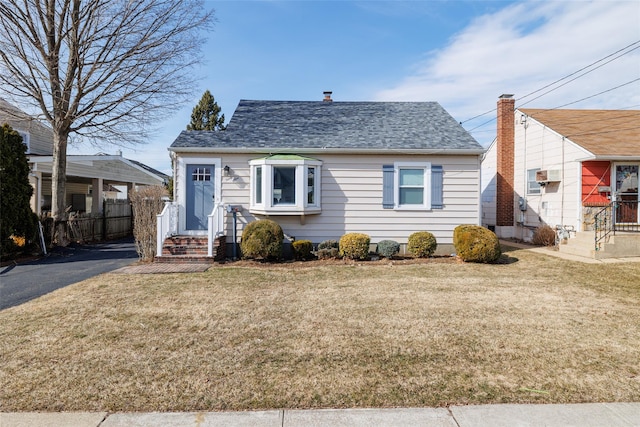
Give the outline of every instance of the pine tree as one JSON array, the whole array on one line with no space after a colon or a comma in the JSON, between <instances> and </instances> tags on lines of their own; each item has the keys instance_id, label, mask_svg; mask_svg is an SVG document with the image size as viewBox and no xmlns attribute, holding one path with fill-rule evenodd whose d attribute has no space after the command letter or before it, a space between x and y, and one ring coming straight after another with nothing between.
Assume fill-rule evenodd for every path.
<instances>
[{"instance_id":1,"label":"pine tree","mask_svg":"<svg viewBox=\"0 0 640 427\"><path fill-rule=\"evenodd\" d=\"M218 116L221 110L210 91L206 90L198 104L193 109L191 116L191 121L189 125L187 125L187 130L207 130L211 131L216 130L225 130L224 120L226 120L223 113L219 118Z\"/></svg>"},{"instance_id":2,"label":"pine tree","mask_svg":"<svg viewBox=\"0 0 640 427\"><path fill-rule=\"evenodd\" d=\"M31 211L30 199L34 190L29 182L29 168L26 153L26 147L20 135L7 124L0 127L0 213L0 239L2 243L2 255L6 255L8 240L11 235L24 238L28 241L33 239L36 231L35 214Z\"/></svg>"}]
</instances>

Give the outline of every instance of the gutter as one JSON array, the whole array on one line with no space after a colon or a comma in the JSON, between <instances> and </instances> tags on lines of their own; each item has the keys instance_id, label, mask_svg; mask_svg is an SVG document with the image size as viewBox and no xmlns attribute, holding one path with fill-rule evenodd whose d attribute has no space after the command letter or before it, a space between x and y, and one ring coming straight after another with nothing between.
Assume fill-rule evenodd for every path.
<instances>
[{"instance_id":1,"label":"gutter","mask_svg":"<svg viewBox=\"0 0 640 427\"><path fill-rule=\"evenodd\" d=\"M239 148L209 147L169 147L167 150L173 153L199 153L242 154L272 154L277 153L306 154L377 154L400 154L423 155L449 154L464 155L481 155L487 151L483 148L479 149L367 149L323 148L292 148L274 147L270 148L266 147Z\"/></svg>"}]
</instances>

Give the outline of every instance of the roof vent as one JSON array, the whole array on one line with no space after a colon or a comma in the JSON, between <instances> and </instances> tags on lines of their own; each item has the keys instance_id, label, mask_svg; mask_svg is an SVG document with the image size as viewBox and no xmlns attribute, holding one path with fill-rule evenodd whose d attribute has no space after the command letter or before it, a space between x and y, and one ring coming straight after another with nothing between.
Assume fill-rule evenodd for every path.
<instances>
[{"instance_id":1,"label":"roof vent","mask_svg":"<svg viewBox=\"0 0 640 427\"><path fill-rule=\"evenodd\" d=\"M333 101L331 97L332 93L332 91L325 91L323 92L324 96L323 101L326 102L331 102Z\"/></svg>"}]
</instances>

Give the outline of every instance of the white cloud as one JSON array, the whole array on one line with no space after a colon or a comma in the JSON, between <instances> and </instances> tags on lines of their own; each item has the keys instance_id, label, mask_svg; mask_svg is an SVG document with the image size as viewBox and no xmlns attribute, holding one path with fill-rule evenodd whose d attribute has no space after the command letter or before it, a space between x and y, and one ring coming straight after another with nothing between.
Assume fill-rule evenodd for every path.
<instances>
[{"instance_id":1,"label":"white cloud","mask_svg":"<svg viewBox=\"0 0 640 427\"><path fill-rule=\"evenodd\" d=\"M514 93L517 100L525 95L580 69L640 39L640 2L606 2L528 2L511 5L498 12L480 16L461 32L452 37L448 46L433 52L428 52L426 60L414 66L415 71L395 86L377 93L376 100L438 101L457 119L462 121L495 108L497 97L504 93ZM598 93L640 77L640 48L530 103L528 107L553 108ZM640 81L620 89L565 108L623 108L640 105ZM490 124L473 135L482 143L487 144L494 135ZM488 115L464 124L469 129L492 118ZM521 102L532 100L533 95Z\"/></svg>"}]
</instances>

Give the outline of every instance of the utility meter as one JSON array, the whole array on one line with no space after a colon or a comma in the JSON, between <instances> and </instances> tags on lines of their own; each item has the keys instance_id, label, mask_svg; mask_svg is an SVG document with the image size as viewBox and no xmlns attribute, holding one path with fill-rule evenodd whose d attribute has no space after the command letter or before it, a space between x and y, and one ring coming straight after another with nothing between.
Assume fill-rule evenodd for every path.
<instances>
[{"instance_id":1,"label":"utility meter","mask_svg":"<svg viewBox=\"0 0 640 427\"><path fill-rule=\"evenodd\" d=\"M522 211L526 211L527 209L527 202L525 198L521 197L519 199L519 209Z\"/></svg>"}]
</instances>

